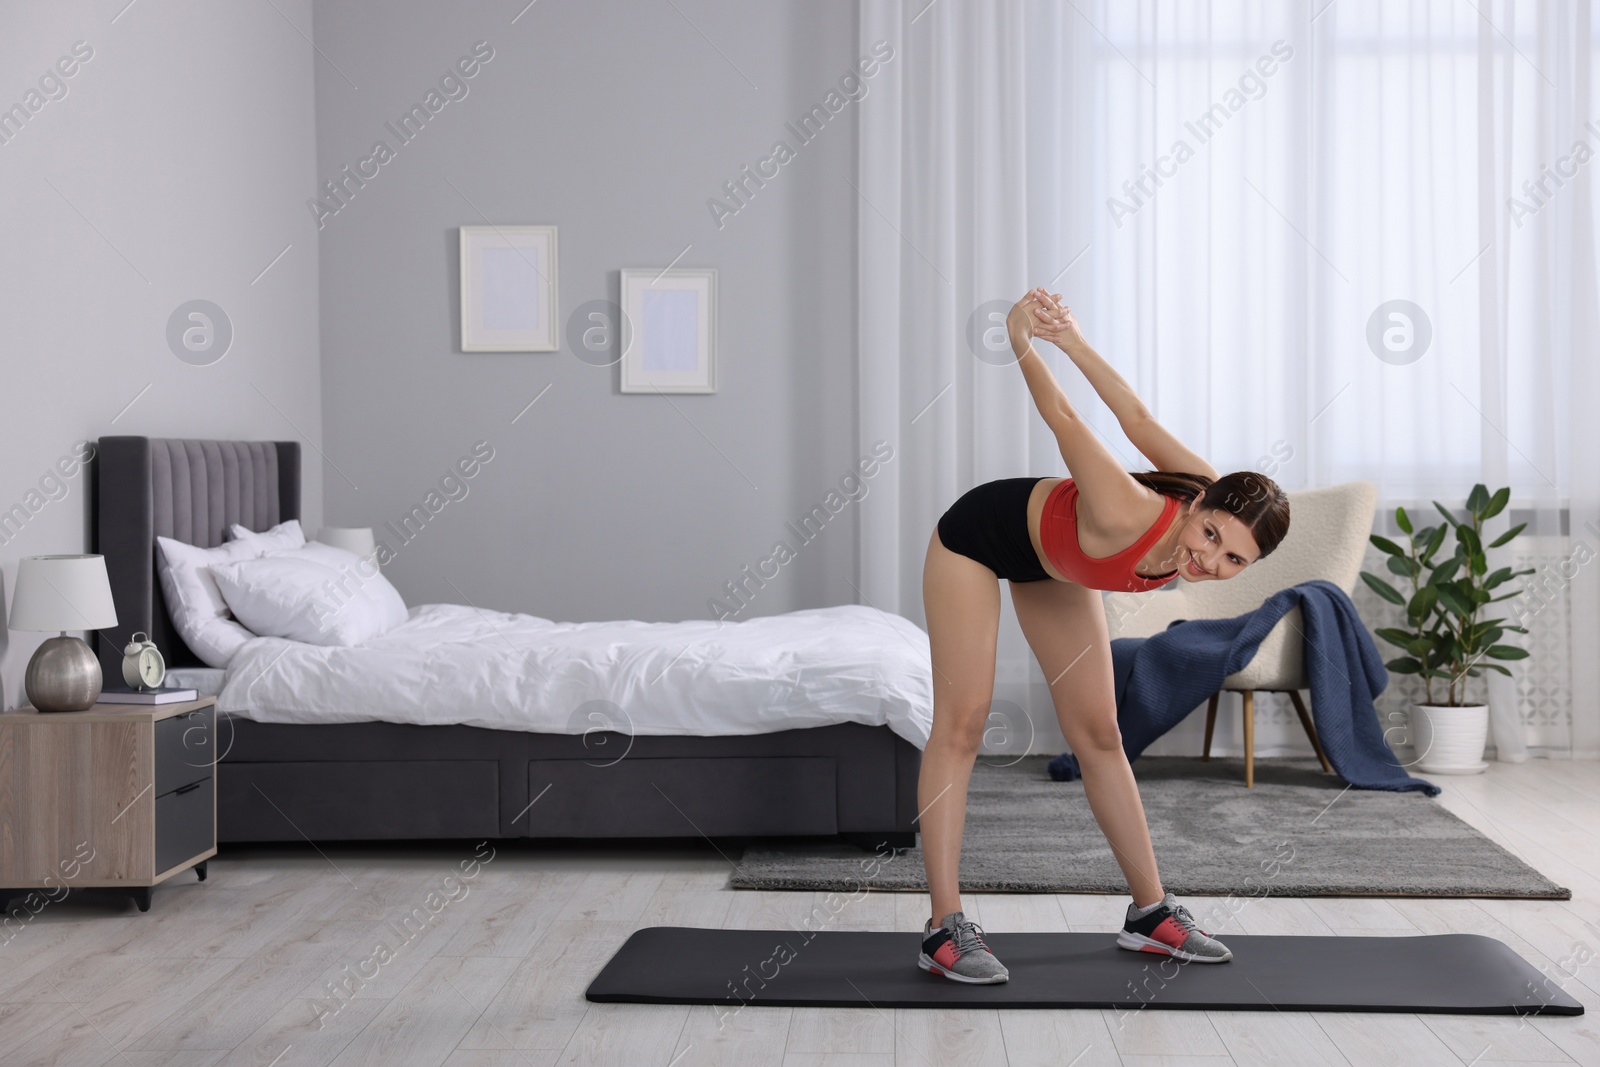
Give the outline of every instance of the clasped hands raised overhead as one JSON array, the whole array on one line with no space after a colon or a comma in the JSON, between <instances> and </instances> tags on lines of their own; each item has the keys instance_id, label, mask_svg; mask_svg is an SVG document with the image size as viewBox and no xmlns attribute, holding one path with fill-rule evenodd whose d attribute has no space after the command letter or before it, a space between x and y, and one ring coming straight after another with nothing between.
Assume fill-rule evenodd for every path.
<instances>
[{"instance_id":1,"label":"clasped hands raised overhead","mask_svg":"<svg viewBox=\"0 0 1600 1067\"><path fill-rule=\"evenodd\" d=\"M1065 350L1073 346L1086 343L1078 323L1069 306L1062 304L1062 293L1051 294L1041 286L1028 291L1009 311L1006 322L1009 338L1019 357L1035 337L1051 342Z\"/></svg>"}]
</instances>

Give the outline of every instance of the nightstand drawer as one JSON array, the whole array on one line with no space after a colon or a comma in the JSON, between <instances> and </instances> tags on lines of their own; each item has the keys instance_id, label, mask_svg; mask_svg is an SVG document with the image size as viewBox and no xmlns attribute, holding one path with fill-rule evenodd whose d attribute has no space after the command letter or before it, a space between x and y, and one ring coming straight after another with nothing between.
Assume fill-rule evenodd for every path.
<instances>
[{"instance_id":1,"label":"nightstand drawer","mask_svg":"<svg viewBox=\"0 0 1600 1067\"><path fill-rule=\"evenodd\" d=\"M211 776L216 755L215 744L215 710L213 706L156 721L154 728L155 793L158 798L178 788Z\"/></svg>"},{"instance_id":2,"label":"nightstand drawer","mask_svg":"<svg viewBox=\"0 0 1600 1067\"><path fill-rule=\"evenodd\" d=\"M215 786L213 778L207 777L197 783L191 783L155 799L155 873L158 874L215 847Z\"/></svg>"}]
</instances>

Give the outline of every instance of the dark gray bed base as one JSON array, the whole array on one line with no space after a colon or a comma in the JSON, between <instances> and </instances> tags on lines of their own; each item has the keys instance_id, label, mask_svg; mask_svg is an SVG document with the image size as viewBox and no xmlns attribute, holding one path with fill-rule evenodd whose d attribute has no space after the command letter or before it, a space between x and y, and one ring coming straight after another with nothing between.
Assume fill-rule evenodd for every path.
<instances>
[{"instance_id":1,"label":"dark gray bed base","mask_svg":"<svg viewBox=\"0 0 1600 1067\"><path fill-rule=\"evenodd\" d=\"M386 723L308 725L264 724L232 716L219 724L218 750L229 750L218 778L219 828L230 841L324 840L483 837L589 838L740 837L843 834L869 848L884 840L897 847L910 846L920 753L886 728L847 724L761 735L629 738L620 734L579 736L506 732L463 726L422 726Z\"/></svg>"},{"instance_id":2,"label":"dark gray bed base","mask_svg":"<svg viewBox=\"0 0 1600 1067\"><path fill-rule=\"evenodd\" d=\"M220 842L484 837L605 838L843 835L865 847L914 845L919 749L885 727L848 724L756 735L629 738L615 733L580 736L374 722L324 725L266 724L231 716L219 719L218 838ZM105 555L120 625L97 634L98 653L107 678L120 678L121 649L135 629L149 633L173 667L201 665L170 624L155 572L155 536L169 536L208 548L222 542L231 522L259 530L301 514L298 442L248 442L106 437L99 440L95 492L97 551Z\"/></svg>"}]
</instances>

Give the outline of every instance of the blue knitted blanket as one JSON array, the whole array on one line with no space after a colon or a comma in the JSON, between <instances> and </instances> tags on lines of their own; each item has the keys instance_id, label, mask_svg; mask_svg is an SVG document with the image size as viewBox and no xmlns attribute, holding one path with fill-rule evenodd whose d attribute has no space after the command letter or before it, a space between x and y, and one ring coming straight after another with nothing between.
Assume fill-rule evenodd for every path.
<instances>
[{"instance_id":1,"label":"blue knitted blanket","mask_svg":"<svg viewBox=\"0 0 1600 1067\"><path fill-rule=\"evenodd\" d=\"M1112 641L1118 723L1130 762L1216 692L1225 678L1246 666L1272 627L1294 607L1300 606L1305 626L1305 667L1309 683L1311 712L1320 742L1334 770L1353 787L1397 791L1419 790L1434 797L1441 788L1407 773L1385 739L1372 699L1386 688L1389 677L1375 645L1345 591L1328 581L1314 580L1280 591L1253 612L1230 619L1175 620L1164 632L1149 638L1123 638ZM1067 752L1049 763L1050 775L1057 780L1072 780L1081 776L1076 758Z\"/></svg>"}]
</instances>

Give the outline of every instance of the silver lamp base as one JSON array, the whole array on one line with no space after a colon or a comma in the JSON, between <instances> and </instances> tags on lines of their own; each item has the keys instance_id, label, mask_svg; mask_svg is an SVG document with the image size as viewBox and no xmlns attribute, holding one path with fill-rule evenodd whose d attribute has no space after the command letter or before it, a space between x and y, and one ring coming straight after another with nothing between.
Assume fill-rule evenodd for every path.
<instances>
[{"instance_id":1,"label":"silver lamp base","mask_svg":"<svg viewBox=\"0 0 1600 1067\"><path fill-rule=\"evenodd\" d=\"M98 659L86 643L77 637L62 635L45 640L31 657L25 672L25 690L30 704L40 712L65 712L86 710L95 704L102 690L102 673Z\"/></svg>"}]
</instances>

